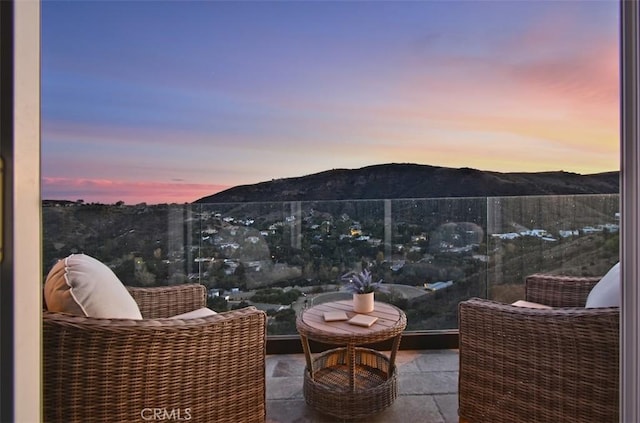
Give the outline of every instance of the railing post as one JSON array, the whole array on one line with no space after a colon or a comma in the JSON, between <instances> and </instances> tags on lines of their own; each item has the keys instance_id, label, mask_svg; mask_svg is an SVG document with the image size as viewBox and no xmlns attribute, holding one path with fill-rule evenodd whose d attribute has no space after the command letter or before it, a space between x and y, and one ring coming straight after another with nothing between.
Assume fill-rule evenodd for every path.
<instances>
[{"instance_id":1,"label":"railing post","mask_svg":"<svg viewBox=\"0 0 640 423\"><path fill-rule=\"evenodd\" d=\"M388 262L392 262L392 203L390 199L384 199L384 240L385 258Z\"/></svg>"},{"instance_id":2,"label":"railing post","mask_svg":"<svg viewBox=\"0 0 640 423\"><path fill-rule=\"evenodd\" d=\"M491 255L489 249L493 242L499 245L500 241L497 237L494 242L492 239L492 234L501 233L503 226L502 209L503 203L500 197L487 197L486 202L487 223L486 234L487 256ZM495 254L493 257L493 267L491 270L491 264L487 262L485 293L485 297L489 299L489 285L490 281L495 284L503 283L502 258L501 254Z\"/></svg>"},{"instance_id":3,"label":"railing post","mask_svg":"<svg viewBox=\"0 0 640 423\"><path fill-rule=\"evenodd\" d=\"M301 249L302 242L302 212L301 201L293 201L290 205L290 214L293 218L290 223L290 227L291 247L297 249Z\"/></svg>"}]
</instances>

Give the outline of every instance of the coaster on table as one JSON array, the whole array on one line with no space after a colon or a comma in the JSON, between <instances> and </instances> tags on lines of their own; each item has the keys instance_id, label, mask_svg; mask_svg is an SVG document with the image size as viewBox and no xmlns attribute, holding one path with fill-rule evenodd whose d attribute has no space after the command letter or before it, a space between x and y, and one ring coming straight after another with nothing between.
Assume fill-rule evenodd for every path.
<instances>
[{"instance_id":1,"label":"coaster on table","mask_svg":"<svg viewBox=\"0 0 640 423\"><path fill-rule=\"evenodd\" d=\"M375 323L378 319L378 317L370 316L361 314L357 314L349 320L348 319L348 323L355 325L366 327L369 327Z\"/></svg>"},{"instance_id":2,"label":"coaster on table","mask_svg":"<svg viewBox=\"0 0 640 423\"><path fill-rule=\"evenodd\" d=\"M330 311L324 313L324 320L328 322L335 321L341 321L348 320L348 317L344 311Z\"/></svg>"}]
</instances>

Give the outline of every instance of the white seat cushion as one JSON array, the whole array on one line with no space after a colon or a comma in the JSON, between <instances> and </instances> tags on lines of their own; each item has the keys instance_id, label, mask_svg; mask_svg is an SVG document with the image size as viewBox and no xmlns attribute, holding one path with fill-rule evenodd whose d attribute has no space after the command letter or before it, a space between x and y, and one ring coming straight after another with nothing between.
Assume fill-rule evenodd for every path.
<instances>
[{"instance_id":1,"label":"white seat cushion","mask_svg":"<svg viewBox=\"0 0 640 423\"><path fill-rule=\"evenodd\" d=\"M589 294L585 306L587 308L610 307L619 307L621 302L621 290L620 267L620 263L616 263L602 278L592 289Z\"/></svg>"},{"instance_id":2,"label":"white seat cushion","mask_svg":"<svg viewBox=\"0 0 640 423\"><path fill-rule=\"evenodd\" d=\"M109 318L143 319L138 306L125 287L111 269L97 259L84 254L74 254L57 262L50 271L45 281L44 290L45 301L48 311L59 312L88 317Z\"/></svg>"},{"instance_id":3,"label":"white seat cushion","mask_svg":"<svg viewBox=\"0 0 640 423\"><path fill-rule=\"evenodd\" d=\"M523 300L519 300L515 302L510 305L521 307L529 308L546 309L553 309L550 306L538 303Z\"/></svg>"},{"instance_id":4,"label":"white seat cushion","mask_svg":"<svg viewBox=\"0 0 640 423\"><path fill-rule=\"evenodd\" d=\"M217 314L216 312L208 308L204 307L192 311L177 315L170 317L172 319L186 319L201 318L206 317Z\"/></svg>"}]
</instances>

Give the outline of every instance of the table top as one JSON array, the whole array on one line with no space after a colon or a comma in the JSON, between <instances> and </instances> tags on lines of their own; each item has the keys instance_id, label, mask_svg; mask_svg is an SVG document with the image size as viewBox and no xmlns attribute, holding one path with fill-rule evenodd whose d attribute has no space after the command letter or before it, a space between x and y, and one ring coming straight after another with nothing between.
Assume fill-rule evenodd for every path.
<instances>
[{"instance_id":1,"label":"table top","mask_svg":"<svg viewBox=\"0 0 640 423\"><path fill-rule=\"evenodd\" d=\"M314 340L325 343L345 345L349 344L358 345L383 341L401 334L406 326L406 316L404 312L395 306L381 302L375 301L374 311L364 315L378 317L377 321L370 327L363 327L351 324L346 321L340 321L328 322L324 320L324 313L334 311L344 311L349 319L355 315L352 300L339 301L323 303L302 311L296 322L296 326L300 334Z\"/></svg>"}]
</instances>

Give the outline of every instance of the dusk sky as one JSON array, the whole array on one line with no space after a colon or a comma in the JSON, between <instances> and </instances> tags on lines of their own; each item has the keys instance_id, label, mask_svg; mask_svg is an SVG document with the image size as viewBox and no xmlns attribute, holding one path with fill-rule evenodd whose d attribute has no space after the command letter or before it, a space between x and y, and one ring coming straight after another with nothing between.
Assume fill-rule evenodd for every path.
<instances>
[{"instance_id":1,"label":"dusk sky","mask_svg":"<svg viewBox=\"0 0 640 423\"><path fill-rule=\"evenodd\" d=\"M42 198L105 203L185 203L236 185L306 175L335 168L354 168L383 163L412 163L508 172L562 170L585 174L619 170L619 6L617 1L257 1L47 1L42 3Z\"/></svg>"}]
</instances>

